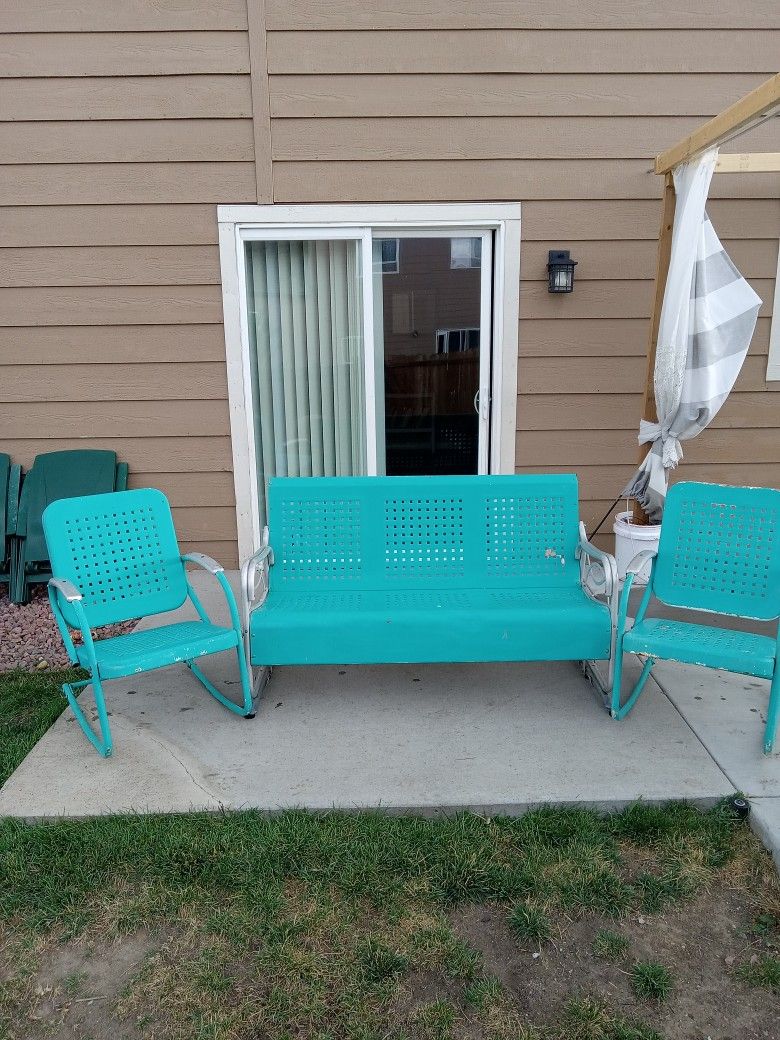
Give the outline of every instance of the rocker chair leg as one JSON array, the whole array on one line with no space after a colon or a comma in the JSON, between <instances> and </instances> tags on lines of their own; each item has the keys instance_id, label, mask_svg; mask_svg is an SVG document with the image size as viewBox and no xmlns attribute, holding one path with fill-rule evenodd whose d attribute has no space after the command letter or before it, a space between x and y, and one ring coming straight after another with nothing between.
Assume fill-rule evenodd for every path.
<instances>
[{"instance_id":1,"label":"rocker chair leg","mask_svg":"<svg viewBox=\"0 0 780 1040\"><path fill-rule=\"evenodd\" d=\"M619 721L626 717L632 709L642 692L649 676L655 659L648 656L638 681L625 703L621 705L622 670L623 658L622 646L616 652L610 713L612 718Z\"/></svg>"},{"instance_id":2,"label":"rocker chair leg","mask_svg":"<svg viewBox=\"0 0 780 1040\"><path fill-rule=\"evenodd\" d=\"M223 695L211 682L197 665L191 660L186 662L187 666L198 679L204 687L219 703L232 712L247 718L254 718L255 710L252 694L251 683L243 652L242 644L240 642L236 649L242 692L242 703L238 704Z\"/></svg>"},{"instance_id":3,"label":"rocker chair leg","mask_svg":"<svg viewBox=\"0 0 780 1040\"><path fill-rule=\"evenodd\" d=\"M775 666L774 676L771 684L764 740L764 753L768 755L772 753L777 728L780 717L780 661Z\"/></svg>"},{"instance_id":4,"label":"rocker chair leg","mask_svg":"<svg viewBox=\"0 0 780 1040\"><path fill-rule=\"evenodd\" d=\"M110 757L113 749L113 745L101 681L96 675L89 679L73 683L64 683L62 689L72 711L85 735L101 756ZM76 692L91 684L93 685L93 692L100 729L100 737L96 734L78 702Z\"/></svg>"}]
</instances>

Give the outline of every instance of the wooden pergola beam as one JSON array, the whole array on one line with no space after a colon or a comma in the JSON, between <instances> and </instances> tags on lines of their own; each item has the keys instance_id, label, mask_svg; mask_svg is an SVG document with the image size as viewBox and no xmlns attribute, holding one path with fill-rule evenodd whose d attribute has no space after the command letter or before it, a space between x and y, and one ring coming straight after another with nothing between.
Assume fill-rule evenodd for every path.
<instances>
[{"instance_id":1,"label":"wooden pergola beam","mask_svg":"<svg viewBox=\"0 0 780 1040\"><path fill-rule=\"evenodd\" d=\"M655 172L660 175L666 174L682 163L690 160L709 148L717 146L756 125L776 112L780 106L780 72L704 124L686 138L657 156L655 163Z\"/></svg>"},{"instance_id":2,"label":"wooden pergola beam","mask_svg":"<svg viewBox=\"0 0 780 1040\"><path fill-rule=\"evenodd\" d=\"M721 153L716 162L715 173L755 173L780 172L780 152L770 152L768 153Z\"/></svg>"}]
</instances>

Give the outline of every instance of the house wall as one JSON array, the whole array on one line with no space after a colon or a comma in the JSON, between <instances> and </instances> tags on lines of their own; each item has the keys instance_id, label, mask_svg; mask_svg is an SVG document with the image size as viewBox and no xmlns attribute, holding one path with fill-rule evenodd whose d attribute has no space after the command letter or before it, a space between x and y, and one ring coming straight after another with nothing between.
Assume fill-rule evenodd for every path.
<instances>
[{"instance_id":1,"label":"house wall","mask_svg":"<svg viewBox=\"0 0 780 1040\"><path fill-rule=\"evenodd\" d=\"M0 442L25 464L39 450L83 444L115 446L130 463L133 484L155 483L170 495L183 541L235 564L235 530L215 210L216 203L291 202L518 200L523 203L517 466L521 470L573 470L579 472L586 520L599 519L632 469L643 380L662 183L651 171L651 157L776 71L780 42L780 9L775 0L639 0L630 4L601 0L546 2L420 0L265 0L191 0L176 5L145 0L14 0L0 9L0 359ZM765 301L738 388L706 435L687 446L683 476L780 486L780 383L766 384L765 373L780 223L776 175L722 176L714 178L710 214L727 247ZM559 298L545 292L546 252L568 247L579 262L575 293ZM764 125L728 150L780 148L775 125Z\"/></svg>"},{"instance_id":2,"label":"house wall","mask_svg":"<svg viewBox=\"0 0 780 1040\"><path fill-rule=\"evenodd\" d=\"M1 447L27 466L38 451L81 446L112 447L129 462L132 486L157 485L171 497L181 538L189 546L235 564L235 527L216 216L217 202L257 202L246 0L189 0L178 4L136 0L13 0L0 6L0 430Z\"/></svg>"}]
</instances>

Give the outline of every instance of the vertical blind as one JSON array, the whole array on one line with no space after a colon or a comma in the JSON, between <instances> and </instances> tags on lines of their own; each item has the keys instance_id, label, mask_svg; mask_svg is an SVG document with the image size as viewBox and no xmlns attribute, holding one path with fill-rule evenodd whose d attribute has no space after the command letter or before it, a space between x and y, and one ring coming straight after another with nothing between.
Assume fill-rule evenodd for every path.
<instances>
[{"instance_id":1,"label":"vertical blind","mask_svg":"<svg viewBox=\"0 0 780 1040\"><path fill-rule=\"evenodd\" d=\"M255 241L246 245L248 323L260 518L265 525L267 481L272 476L325 476L362 475L365 471L366 447L360 242L355 240Z\"/></svg>"}]
</instances>

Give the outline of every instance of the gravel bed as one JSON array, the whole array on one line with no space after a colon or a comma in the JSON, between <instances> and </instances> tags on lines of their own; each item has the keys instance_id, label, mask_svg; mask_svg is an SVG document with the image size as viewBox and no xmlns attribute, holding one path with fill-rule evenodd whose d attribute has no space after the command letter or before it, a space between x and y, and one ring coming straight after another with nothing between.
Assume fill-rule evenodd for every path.
<instances>
[{"instance_id":1,"label":"gravel bed","mask_svg":"<svg viewBox=\"0 0 780 1040\"><path fill-rule=\"evenodd\" d=\"M0 672L18 668L31 671L53 668L67 667L70 663L49 605L46 585L34 586L29 605L13 605L8 598L6 585L0 585ZM93 632L93 637L100 638L128 633L134 629L138 621L133 620L98 629ZM75 644L82 642L80 633L74 631L73 636Z\"/></svg>"}]
</instances>

